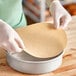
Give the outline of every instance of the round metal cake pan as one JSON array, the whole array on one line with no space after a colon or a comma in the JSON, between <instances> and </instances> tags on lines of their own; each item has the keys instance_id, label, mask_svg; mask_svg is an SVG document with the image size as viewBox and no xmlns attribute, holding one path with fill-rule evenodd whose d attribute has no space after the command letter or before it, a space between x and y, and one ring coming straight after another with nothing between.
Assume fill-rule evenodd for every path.
<instances>
[{"instance_id":1,"label":"round metal cake pan","mask_svg":"<svg viewBox=\"0 0 76 76\"><path fill-rule=\"evenodd\" d=\"M63 51L61 53L56 56L52 57L53 58L42 59L36 58L24 52L12 54L8 53L6 53L7 61L9 65L9 66L18 71L23 73L36 74L41 74L50 72L56 70L58 67L59 69L60 64L61 66L62 61Z\"/></svg>"}]
</instances>

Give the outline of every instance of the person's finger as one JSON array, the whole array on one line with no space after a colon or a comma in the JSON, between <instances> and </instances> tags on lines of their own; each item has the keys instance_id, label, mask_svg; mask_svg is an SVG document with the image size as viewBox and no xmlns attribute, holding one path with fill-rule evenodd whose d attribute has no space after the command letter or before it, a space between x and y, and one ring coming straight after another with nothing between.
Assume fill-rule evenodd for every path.
<instances>
[{"instance_id":1,"label":"person's finger","mask_svg":"<svg viewBox=\"0 0 76 76\"><path fill-rule=\"evenodd\" d=\"M62 16L60 19L60 28L63 28L64 26L65 20L65 16Z\"/></svg>"},{"instance_id":2,"label":"person's finger","mask_svg":"<svg viewBox=\"0 0 76 76\"><path fill-rule=\"evenodd\" d=\"M20 48L23 49L25 49L24 43L23 43L22 39L18 36L16 36L15 40Z\"/></svg>"},{"instance_id":3,"label":"person's finger","mask_svg":"<svg viewBox=\"0 0 76 76\"><path fill-rule=\"evenodd\" d=\"M61 28L63 28L67 27L68 23L71 21L71 17L69 16L67 16L63 18L63 25L62 23Z\"/></svg>"}]
</instances>

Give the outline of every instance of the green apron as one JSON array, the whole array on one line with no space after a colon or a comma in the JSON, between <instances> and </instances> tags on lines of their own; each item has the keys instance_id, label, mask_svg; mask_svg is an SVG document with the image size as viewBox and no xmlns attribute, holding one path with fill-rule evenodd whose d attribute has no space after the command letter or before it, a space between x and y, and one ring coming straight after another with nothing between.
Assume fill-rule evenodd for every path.
<instances>
[{"instance_id":1,"label":"green apron","mask_svg":"<svg viewBox=\"0 0 76 76\"><path fill-rule=\"evenodd\" d=\"M10 25L11 27L16 28L21 27L26 25L26 21L23 13L22 4L22 0L0 0L0 19L1 19Z\"/></svg>"}]
</instances>

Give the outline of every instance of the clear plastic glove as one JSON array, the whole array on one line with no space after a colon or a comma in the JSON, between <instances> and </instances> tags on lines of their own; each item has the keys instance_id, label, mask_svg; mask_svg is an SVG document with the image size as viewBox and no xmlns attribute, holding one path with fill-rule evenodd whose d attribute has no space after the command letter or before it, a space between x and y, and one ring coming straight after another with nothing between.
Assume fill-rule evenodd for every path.
<instances>
[{"instance_id":1,"label":"clear plastic glove","mask_svg":"<svg viewBox=\"0 0 76 76\"><path fill-rule=\"evenodd\" d=\"M13 28L10 27L12 26L10 26L6 23L4 21L0 20L0 47L1 47L8 51L9 52L13 53L16 52L21 52L23 48L24 49L25 48L23 43L21 39L17 33Z\"/></svg>"},{"instance_id":2,"label":"clear plastic glove","mask_svg":"<svg viewBox=\"0 0 76 76\"><path fill-rule=\"evenodd\" d=\"M71 16L65 9L58 0L53 0L51 4L50 3L50 8L49 8L52 15L54 19L54 24L56 28L65 28L71 20Z\"/></svg>"}]
</instances>

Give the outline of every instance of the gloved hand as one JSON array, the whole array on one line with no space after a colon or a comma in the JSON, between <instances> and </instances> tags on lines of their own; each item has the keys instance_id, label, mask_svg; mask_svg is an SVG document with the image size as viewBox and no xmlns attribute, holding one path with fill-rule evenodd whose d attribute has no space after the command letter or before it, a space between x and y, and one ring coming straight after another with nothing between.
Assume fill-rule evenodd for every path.
<instances>
[{"instance_id":1,"label":"gloved hand","mask_svg":"<svg viewBox=\"0 0 76 76\"><path fill-rule=\"evenodd\" d=\"M10 26L6 23L4 21L0 20L0 47L1 47L8 51L9 52L13 52L11 53L16 52L21 52L23 48L24 49L25 48L23 43L21 39L17 33L13 28L10 27L12 26Z\"/></svg>"},{"instance_id":2,"label":"gloved hand","mask_svg":"<svg viewBox=\"0 0 76 76\"><path fill-rule=\"evenodd\" d=\"M52 15L54 20L54 24L56 28L65 28L71 20L71 16L70 15L61 4L59 1L60 0L53 0L51 4L50 5L49 9Z\"/></svg>"}]
</instances>

